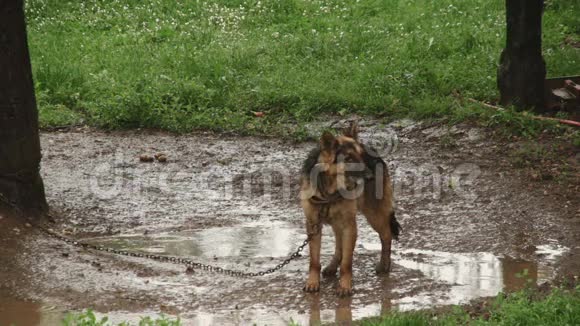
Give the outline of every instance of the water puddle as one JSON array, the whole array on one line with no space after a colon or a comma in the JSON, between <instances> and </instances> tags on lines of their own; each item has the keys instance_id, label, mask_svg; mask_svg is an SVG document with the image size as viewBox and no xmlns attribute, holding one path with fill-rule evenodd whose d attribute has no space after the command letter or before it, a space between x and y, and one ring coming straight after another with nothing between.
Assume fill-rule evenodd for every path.
<instances>
[{"instance_id":1,"label":"water puddle","mask_svg":"<svg viewBox=\"0 0 580 326\"><path fill-rule=\"evenodd\" d=\"M36 303L11 299L4 297L0 297L0 325L28 326L43 325L60 325L63 315L53 307L42 306Z\"/></svg>"},{"instance_id":2,"label":"water puddle","mask_svg":"<svg viewBox=\"0 0 580 326\"><path fill-rule=\"evenodd\" d=\"M551 261L564 253L564 248L560 248L556 255L556 248L552 259L539 259L535 261L530 261L505 257L499 257L490 253L453 253L412 249L399 251L395 258L396 264L411 269L420 271L427 277L436 281L451 285L449 292L441 298L427 294L400 299L397 304L401 310L412 310L441 305L458 304L464 304L475 298L494 296L503 291L515 291L523 288L528 284L540 283L550 280L554 271L551 266Z\"/></svg>"},{"instance_id":3,"label":"water puddle","mask_svg":"<svg viewBox=\"0 0 580 326\"><path fill-rule=\"evenodd\" d=\"M308 309L275 311L262 304L248 305L245 309L209 312L202 310L182 315L183 320L199 325L208 325L218 323L251 324L286 324L291 320L303 324L322 322L343 322L386 313L392 309L403 310L413 310L452 304L463 304L480 297L495 296L498 292L522 289L529 283L540 283L551 279L554 273L553 264L567 249L554 242L536 248L531 260L516 259L505 256L498 256L488 252L466 253L456 253L395 247L393 257L395 271L408 270L418 273L415 279L445 285L439 290L413 291L409 287L413 282L402 284L392 281L391 293L374 301L356 297L344 300L333 299L335 308L330 310L328 302L321 302L321 294L308 297L307 302ZM288 222L248 222L235 227L223 227L148 235L121 234L115 236L86 239L90 242L121 249L170 255L204 258L222 257L263 260L270 258L286 257L304 239L304 232ZM356 254L374 258L381 248L374 233L362 227ZM332 235L328 228L324 231L323 257L328 258L332 254L333 246ZM120 319L130 315L118 313ZM292 273L291 278L299 277ZM393 300L399 294L405 294Z\"/></svg>"},{"instance_id":4,"label":"water puddle","mask_svg":"<svg viewBox=\"0 0 580 326\"><path fill-rule=\"evenodd\" d=\"M149 253L182 256L211 258L218 257L252 257L256 258L273 257L285 257L293 247L297 246L304 234L300 230L290 227L288 223L274 221L269 223L259 222L250 222L234 227L222 227L148 235L139 235L123 234L110 237L104 237L85 239L90 242L114 248Z\"/></svg>"}]
</instances>

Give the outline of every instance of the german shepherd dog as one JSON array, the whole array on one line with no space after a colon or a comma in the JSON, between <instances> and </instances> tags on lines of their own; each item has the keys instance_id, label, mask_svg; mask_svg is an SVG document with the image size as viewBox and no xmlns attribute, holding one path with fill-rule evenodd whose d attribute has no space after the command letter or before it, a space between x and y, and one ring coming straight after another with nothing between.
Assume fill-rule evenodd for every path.
<instances>
[{"instance_id":1,"label":"german shepherd dog","mask_svg":"<svg viewBox=\"0 0 580 326\"><path fill-rule=\"evenodd\" d=\"M378 274L389 273L391 262L391 243L393 238L397 240L401 228L395 217L392 187L386 164L372 148L366 146L358 141L358 125L354 123L338 137L326 131L320 139L318 147L311 151L303 166L301 181L301 202L306 218L306 227L309 238L310 259L309 274L304 288L306 292L319 292L321 266L320 259L322 225L326 224L332 227L336 240L334 257L321 273L325 276L334 276L340 266L340 277L337 292L338 296L347 296L352 294L352 263L357 234L356 213L360 211L380 237L382 248L380 259L375 270Z\"/></svg>"}]
</instances>

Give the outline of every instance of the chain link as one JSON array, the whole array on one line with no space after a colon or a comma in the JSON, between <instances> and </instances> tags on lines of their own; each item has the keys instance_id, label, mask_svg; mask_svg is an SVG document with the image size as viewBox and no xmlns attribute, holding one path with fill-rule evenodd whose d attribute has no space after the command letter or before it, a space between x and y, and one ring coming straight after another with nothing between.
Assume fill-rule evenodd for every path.
<instances>
[{"instance_id":1,"label":"chain link","mask_svg":"<svg viewBox=\"0 0 580 326\"><path fill-rule=\"evenodd\" d=\"M284 260L274 267L269 269L257 272L248 272L223 268L197 262L190 259L173 256L157 255L121 250L92 244L72 239L55 232L50 229L38 224L31 223L44 233L51 237L73 246L122 256L142 258L161 262L165 262L178 265L184 265L188 268L202 270L235 277L243 278L260 277L274 273L282 269L292 261L298 259L304 249L309 243L313 236L317 235L319 231L320 221L313 226L313 232L308 234L307 238L303 242L288 258ZM22 215L22 210L8 200L0 193L0 201L3 202L18 213ZM319 212L319 218L324 214L328 214L328 206L323 204Z\"/></svg>"}]
</instances>

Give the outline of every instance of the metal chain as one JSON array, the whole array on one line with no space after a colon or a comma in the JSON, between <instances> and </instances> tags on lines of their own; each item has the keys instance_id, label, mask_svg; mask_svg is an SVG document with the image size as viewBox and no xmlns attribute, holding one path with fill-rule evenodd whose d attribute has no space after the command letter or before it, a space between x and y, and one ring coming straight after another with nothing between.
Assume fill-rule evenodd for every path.
<instances>
[{"instance_id":1,"label":"metal chain","mask_svg":"<svg viewBox=\"0 0 580 326\"><path fill-rule=\"evenodd\" d=\"M172 256L146 254L144 253L132 252L91 244L66 237L47 228L41 225L36 224L37 228L51 237L77 247L124 256L141 258L170 263L178 265L184 265L189 268L203 270L226 275L243 278L259 277L274 273L280 270L297 258L301 257L301 253L308 244L312 238L320 232L320 220L317 224L313 225L314 232L308 234L307 239L287 258L274 267L263 271L255 272L247 272L229 269L196 262L190 259ZM22 211L16 205L12 203L0 193L0 200L22 215ZM323 205L319 212L319 220L322 214L328 214L328 205Z\"/></svg>"},{"instance_id":2,"label":"metal chain","mask_svg":"<svg viewBox=\"0 0 580 326\"><path fill-rule=\"evenodd\" d=\"M142 258L179 265L184 265L190 268L203 270L235 277L245 278L263 276L274 273L289 264L291 261L301 257L301 253L310 241L310 236L286 259L274 267L263 271L255 272L247 272L229 269L196 262L190 259L174 256L156 255L115 249L107 247L91 244L66 237L41 226L36 226L42 231L49 236L77 247L124 256Z\"/></svg>"}]
</instances>

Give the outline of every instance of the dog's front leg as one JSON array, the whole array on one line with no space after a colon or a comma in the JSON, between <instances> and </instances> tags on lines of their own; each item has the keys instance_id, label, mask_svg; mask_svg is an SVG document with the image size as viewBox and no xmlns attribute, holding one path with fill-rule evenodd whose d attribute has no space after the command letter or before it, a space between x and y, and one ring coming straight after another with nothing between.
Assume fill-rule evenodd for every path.
<instances>
[{"instance_id":1,"label":"dog's front leg","mask_svg":"<svg viewBox=\"0 0 580 326\"><path fill-rule=\"evenodd\" d=\"M321 265L320 260L321 242L322 226L320 223L317 227L307 222L307 232L312 235L311 239L309 243L310 257L309 273L307 281L303 291L310 292L315 292L319 291L320 285L320 277Z\"/></svg>"},{"instance_id":2,"label":"dog's front leg","mask_svg":"<svg viewBox=\"0 0 580 326\"><path fill-rule=\"evenodd\" d=\"M333 257L330 263L322 270L322 275L326 277L331 277L335 276L339 266L342 260L342 231L335 223L332 226L335 238L335 252Z\"/></svg>"},{"instance_id":3,"label":"dog's front leg","mask_svg":"<svg viewBox=\"0 0 580 326\"><path fill-rule=\"evenodd\" d=\"M340 275L339 286L336 293L340 296L348 296L352 294L352 268L353 256L357 235L357 230L356 221L353 217L343 229L341 238L342 240L342 257L340 269Z\"/></svg>"}]
</instances>

